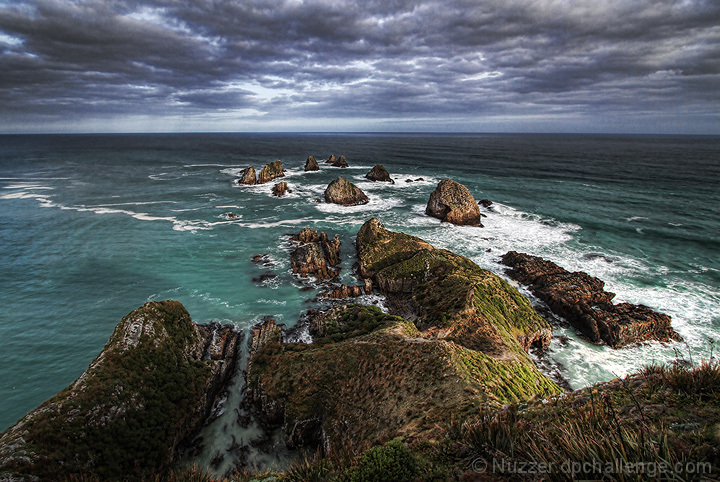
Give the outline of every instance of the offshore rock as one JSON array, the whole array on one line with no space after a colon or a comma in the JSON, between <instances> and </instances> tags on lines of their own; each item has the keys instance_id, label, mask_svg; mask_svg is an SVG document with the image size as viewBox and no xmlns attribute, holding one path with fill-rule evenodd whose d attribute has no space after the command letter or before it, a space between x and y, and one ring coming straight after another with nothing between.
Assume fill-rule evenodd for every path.
<instances>
[{"instance_id":1,"label":"offshore rock","mask_svg":"<svg viewBox=\"0 0 720 482\"><path fill-rule=\"evenodd\" d=\"M256 174L254 166L250 166L242 171L240 178L235 181L239 184L248 185L256 185Z\"/></svg>"},{"instance_id":2,"label":"offshore rock","mask_svg":"<svg viewBox=\"0 0 720 482\"><path fill-rule=\"evenodd\" d=\"M337 160L336 156L331 154L329 158L326 161L327 164L332 164L337 161Z\"/></svg>"},{"instance_id":3,"label":"offshore rock","mask_svg":"<svg viewBox=\"0 0 720 482\"><path fill-rule=\"evenodd\" d=\"M486 208L489 208L493 203L493 202L487 199L483 199L479 201L478 200L478 204Z\"/></svg>"},{"instance_id":4,"label":"offshore rock","mask_svg":"<svg viewBox=\"0 0 720 482\"><path fill-rule=\"evenodd\" d=\"M366 204L370 201L362 190L342 177L339 177L330 183L326 189L324 195L326 202L348 206Z\"/></svg>"},{"instance_id":5,"label":"offshore rock","mask_svg":"<svg viewBox=\"0 0 720 482\"><path fill-rule=\"evenodd\" d=\"M282 166L282 163L279 159L265 165L258 175L257 183L260 184L266 183L280 177L284 177Z\"/></svg>"},{"instance_id":6,"label":"offshore rock","mask_svg":"<svg viewBox=\"0 0 720 482\"><path fill-rule=\"evenodd\" d=\"M447 339L499 359L512 359L532 364L527 358L526 352L532 344L547 349L551 338L551 327L532 307L526 298L496 275L480 268L468 259L446 250L438 249L419 238L387 230L377 218L372 218L359 230L356 240L359 270L362 277L372 279L374 285L386 296L391 312L414 322L424 337Z\"/></svg>"},{"instance_id":7,"label":"offshore rock","mask_svg":"<svg viewBox=\"0 0 720 482\"><path fill-rule=\"evenodd\" d=\"M288 188L288 186L287 182L280 182L273 186L272 193L275 196L280 197L287 193L292 193L292 190Z\"/></svg>"},{"instance_id":8,"label":"offshore rock","mask_svg":"<svg viewBox=\"0 0 720 482\"><path fill-rule=\"evenodd\" d=\"M309 155L311 156L308 156L304 167L304 171L318 171L319 167L318 163L314 157L315 156Z\"/></svg>"},{"instance_id":9,"label":"offshore rock","mask_svg":"<svg viewBox=\"0 0 720 482\"><path fill-rule=\"evenodd\" d=\"M615 295L604 290L604 282L583 272L569 272L556 264L542 258L512 251L502 256L502 263L512 268L506 271L509 276L521 283L529 286L534 295L546 302L553 312L563 317L583 335L593 343L604 342L615 349L633 343L651 340L663 341L678 340L682 338L672 329L670 317L645 306L623 303L615 305L612 301Z\"/></svg>"},{"instance_id":10,"label":"offshore rock","mask_svg":"<svg viewBox=\"0 0 720 482\"><path fill-rule=\"evenodd\" d=\"M328 293L323 294L322 297L326 298L337 299L356 297L362 296L366 291L366 285L360 286L357 285L353 286L349 286L342 284L341 286L332 291Z\"/></svg>"},{"instance_id":11,"label":"offshore rock","mask_svg":"<svg viewBox=\"0 0 720 482\"><path fill-rule=\"evenodd\" d=\"M377 164L365 175L365 179L366 178L373 181L389 182L394 184L394 180L390 178L389 174L382 164Z\"/></svg>"},{"instance_id":12,"label":"offshore rock","mask_svg":"<svg viewBox=\"0 0 720 482\"><path fill-rule=\"evenodd\" d=\"M207 420L217 396L226 386L234 371L242 335L232 328L219 325L195 325L186 310L178 301L167 301L148 303L126 316L116 327L104 349L74 383L30 413L0 436L0 478L35 480L111 480L139 479L165 471Z\"/></svg>"},{"instance_id":13,"label":"offshore rock","mask_svg":"<svg viewBox=\"0 0 720 482\"><path fill-rule=\"evenodd\" d=\"M456 225L482 226L481 220L481 216L478 205L469 190L463 185L451 179L443 179L431 194L426 209L426 214Z\"/></svg>"},{"instance_id":14,"label":"offshore rock","mask_svg":"<svg viewBox=\"0 0 720 482\"><path fill-rule=\"evenodd\" d=\"M309 228L305 228L298 234L290 239L299 243L291 253L291 261L293 273L298 274L302 277L309 275L313 275L320 280L335 278L339 272L328 267L339 264L339 257L340 241L337 235L331 241L323 231L318 235L317 231Z\"/></svg>"},{"instance_id":15,"label":"offshore rock","mask_svg":"<svg viewBox=\"0 0 720 482\"><path fill-rule=\"evenodd\" d=\"M342 154L339 158L334 161L331 165L334 167L346 168L349 167L349 166L345 158Z\"/></svg>"}]
</instances>

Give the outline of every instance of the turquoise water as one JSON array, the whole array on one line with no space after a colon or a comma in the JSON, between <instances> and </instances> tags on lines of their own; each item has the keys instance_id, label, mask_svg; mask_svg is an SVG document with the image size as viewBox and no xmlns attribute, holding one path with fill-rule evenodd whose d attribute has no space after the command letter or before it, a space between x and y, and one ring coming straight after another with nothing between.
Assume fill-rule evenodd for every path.
<instances>
[{"instance_id":1,"label":"turquoise water","mask_svg":"<svg viewBox=\"0 0 720 482\"><path fill-rule=\"evenodd\" d=\"M575 388L630 372L647 363L669 361L680 353L697 358L710 355L709 337L720 337L720 139L716 137L497 135L263 135L197 134L187 135L45 136L0 136L0 295L3 301L0 316L0 430L8 426L78 377L102 348L120 318L149 300L177 299L185 305L196 322L223 321L246 329L267 315L292 326L320 290L290 274L288 234L307 226L340 235L342 246L342 281L353 284L354 235L365 220L376 215L391 229L404 231L467 256L483 267L502 275L499 256L512 249L546 257L571 270L583 270L604 280L618 301L639 302L669 314L685 342L669 345L653 343L617 350L589 345L560 325L552 344L548 357ZM423 213L429 195L439 180L449 177L465 184L477 198L494 200L483 229L443 225ZM280 199L270 196L271 185L237 186L232 181L246 165L257 167L281 158L292 193ZM366 206L344 207L317 202L328 183L340 174L364 189L372 201ZM375 163L383 163L397 182L393 185L366 182L363 176ZM343 170L321 164L331 153L345 155L351 167ZM301 170L309 153L320 160L322 171L308 174ZM272 267L250 261L256 254L268 254ZM266 272L279 275L266 283L252 281Z\"/></svg>"}]
</instances>

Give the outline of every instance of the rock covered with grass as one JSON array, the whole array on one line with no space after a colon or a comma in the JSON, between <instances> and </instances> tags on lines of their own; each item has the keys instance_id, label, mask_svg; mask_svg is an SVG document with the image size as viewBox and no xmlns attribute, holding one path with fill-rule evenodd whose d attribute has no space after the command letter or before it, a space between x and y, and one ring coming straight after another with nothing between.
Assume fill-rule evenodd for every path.
<instances>
[{"instance_id":1,"label":"rock covered with grass","mask_svg":"<svg viewBox=\"0 0 720 482\"><path fill-rule=\"evenodd\" d=\"M451 179L444 179L439 182L436 188L431 194L426 209L426 214L437 218L444 222L460 225L477 226L482 227L481 219L482 217L477 203L468 189L463 185Z\"/></svg>"},{"instance_id":2,"label":"rock covered with grass","mask_svg":"<svg viewBox=\"0 0 720 482\"><path fill-rule=\"evenodd\" d=\"M331 182L326 189L324 195L326 202L349 206L367 204L369 200L366 194L359 188L349 181L341 177L339 177Z\"/></svg>"},{"instance_id":3,"label":"rock covered with grass","mask_svg":"<svg viewBox=\"0 0 720 482\"><path fill-rule=\"evenodd\" d=\"M394 180L390 176L388 172L382 164L376 164L364 177L372 181L387 182L394 184Z\"/></svg>"},{"instance_id":4,"label":"rock covered with grass","mask_svg":"<svg viewBox=\"0 0 720 482\"><path fill-rule=\"evenodd\" d=\"M183 448L205 423L216 398L233 374L241 335L232 328L218 325L194 325L184 307L177 301L148 302L128 315L118 324L103 351L74 383L30 413L0 436L0 474L12 474L16 481L23 477L28 480L103 480L140 479L154 473L163 473Z\"/></svg>"},{"instance_id":5,"label":"rock covered with grass","mask_svg":"<svg viewBox=\"0 0 720 482\"><path fill-rule=\"evenodd\" d=\"M283 173L282 162L279 160L277 160L272 162L265 165L258 175L257 183L260 184L266 183L280 177L284 177L284 171Z\"/></svg>"}]
</instances>

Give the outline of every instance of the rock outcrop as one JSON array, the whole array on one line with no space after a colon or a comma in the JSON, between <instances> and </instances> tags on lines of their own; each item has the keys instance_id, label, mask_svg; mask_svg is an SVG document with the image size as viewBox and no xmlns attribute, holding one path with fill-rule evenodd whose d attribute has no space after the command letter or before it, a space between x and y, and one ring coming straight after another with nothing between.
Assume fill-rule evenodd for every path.
<instances>
[{"instance_id":1,"label":"rock outcrop","mask_svg":"<svg viewBox=\"0 0 720 482\"><path fill-rule=\"evenodd\" d=\"M478 226L482 227L481 216L478 205L469 190L463 185L451 179L443 179L431 194L426 209L426 214L437 218L443 221L458 225Z\"/></svg>"},{"instance_id":2,"label":"rock outcrop","mask_svg":"<svg viewBox=\"0 0 720 482\"><path fill-rule=\"evenodd\" d=\"M336 156L331 154L329 158L325 161L327 164L331 164L337 161L337 160Z\"/></svg>"},{"instance_id":3,"label":"rock outcrop","mask_svg":"<svg viewBox=\"0 0 720 482\"><path fill-rule=\"evenodd\" d=\"M645 306L626 303L613 304L614 294L604 290L604 282L583 272L569 272L556 264L538 257L511 251L502 256L502 263L512 268L506 271L509 276L521 283L529 286L534 295L546 302L553 312L563 317L591 342L596 343L604 342L614 348L630 344L649 340L668 341L682 339L672 328L670 317Z\"/></svg>"},{"instance_id":4,"label":"rock outcrop","mask_svg":"<svg viewBox=\"0 0 720 482\"><path fill-rule=\"evenodd\" d=\"M479 201L478 200L478 204L486 208L489 208L493 203L493 202L487 199L483 199Z\"/></svg>"},{"instance_id":5,"label":"rock outcrop","mask_svg":"<svg viewBox=\"0 0 720 482\"><path fill-rule=\"evenodd\" d=\"M241 335L232 328L218 325L195 325L182 305L175 301L149 302L128 315L118 324L103 351L74 383L30 413L0 436L0 475L15 480L114 480L139 479L164 472L184 446L206 422L217 396L224 388L234 372Z\"/></svg>"},{"instance_id":6,"label":"rock outcrop","mask_svg":"<svg viewBox=\"0 0 720 482\"><path fill-rule=\"evenodd\" d=\"M292 237L291 240L299 243L291 253L291 261L293 273L298 274L302 277L312 275L321 280L334 278L338 275L338 271L329 267L339 264L339 259L340 241L337 235L331 240L323 231L319 235L317 231L309 228L304 228L299 234Z\"/></svg>"},{"instance_id":7,"label":"rock outcrop","mask_svg":"<svg viewBox=\"0 0 720 482\"><path fill-rule=\"evenodd\" d=\"M314 157L315 156L309 155L311 156L308 156L304 167L304 171L318 171L319 167L318 163Z\"/></svg>"},{"instance_id":8,"label":"rock outcrop","mask_svg":"<svg viewBox=\"0 0 720 482\"><path fill-rule=\"evenodd\" d=\"M372 283L370 279L365 282L362 286L357 285L353 286L348 286L343 284L330 292L322 294L322 297L333 299L342 299L362 296L364 294L372 294Z\"/></svg>"},{"instance_id":9,"label":"rock outcrop","mask_svg":"<svg viewBox=\"0 0 720 482\"><path fill-rule=\"evenodd\" d=\"M279 159L265 165L258 175L257 183L260 184L266 183L280 177L284 177L282 163Z\"/></svg>"},{"instance_id":10,"label":"rock outcrop","mask_svg":"<svg viewBox=\"0 0 720 482\"><path fill-rule=\"evenodd\" d=\"M551 327L532 307L526 298L496 275L480 268L468 259L446 250L438 249L419 238L387 230L378 219L374 218L365 223L358 233L356 241L360 276L372 279L376 287L387 297L388 305L392 312L413 321L426 337L451 339L457 343L498 358L526 360L525 352L532 345L548 347L551 337Z\"/></svg>"},{"instance_id":11,"label":"rock outcrop","mask_svg":"<svg viewBox=\"0 0 720 482\"><path fill-rule=\"evenodd\" d=\"M389 182L394 184L394 180L390 176L388 172L382 164L377 164L365 175L365 179L366 178L372 181Z\"/></svg>"},{"instance_id":12,"label":"rock outcrop","mask_svg":"<svg viewBox=\"0 0 720 482\"><path fill-rule=\"evenodd\" d=\"M292 193L292 190L288 188L288 186L287 182L280 182L273 186L272 193L275 196L280 197L287 193Z\"/></svg>"},{"instance_id":13,"label":"rock outcrop","mask_svg":"<svg viewBox=\"0 0 720 482\"><path fill-rule=\"evenodd\" d=\"M345 158L346 157L342 155L334 161L331 165L334 167L346 168L349 167L349 166Z\"/></svg>"},{"instance_id":14,"label":"rock outcrop","mask_svg":"<svg viewBox=\"0 0 720 482\"><path fill-rule=\"evenodd\" d=\"M239 179L235 180L238 184L249 185L255 185L257 181L256 180L256 174L254 166L250 166L242 171Z\"/></svg>"},{"instance_id":15,"label":"rock outcrop","mask_svg":"<svg viewBox=\"0 0 720 482\"><path fill-rule=\"evenodd\" d=\"M339 177L330 183L326 189L324 195L326 202L338 204L347 206L367 204L370 201L363 191L349 181L341 177Z\"/></svg>"}]
</instances>

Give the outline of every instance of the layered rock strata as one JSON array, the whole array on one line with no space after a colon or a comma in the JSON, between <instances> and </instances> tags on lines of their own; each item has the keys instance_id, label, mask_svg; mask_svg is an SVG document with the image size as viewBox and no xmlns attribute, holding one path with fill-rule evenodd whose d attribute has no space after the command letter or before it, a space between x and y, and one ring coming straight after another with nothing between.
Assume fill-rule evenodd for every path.
<instances>
[{"instance_id":1,"label":"layered rock strata","mask_svg":"<svg viewBox=\"0 0 720 482\"><path fill-rule=\"evenodd\" d=\"M512 268L506 271L509 276L521 283L529 286L534 295L546 302L552 311L563 317L592 343L605 343L615 348L630 344L649 340L666 341L682 339L671 327L670 317L645 306L626 303L613 304L614 294L604 290L604 282L583 272L570 272L555 264L542 258L512 251L502 256L502 263Z\"/></svg>"},{"instance_id":2,"label":"layered rock strata","mask_svg":"<svg viewBox=\"0 0 720 482\"><path fill-rule=\"evenodd\" d=\"M339 258L340 242L338 235L331 239L323 232L318 233L317 231L309 228L304 228L299 234L290 238L299 244L291 251L291 261L293 273L298 274L302 277L312 275L321 280L335 278L339 272L330 267L335 266L340 262Z\"/></svg>"}]
</instances>

